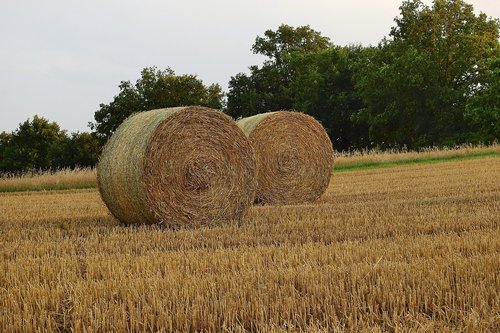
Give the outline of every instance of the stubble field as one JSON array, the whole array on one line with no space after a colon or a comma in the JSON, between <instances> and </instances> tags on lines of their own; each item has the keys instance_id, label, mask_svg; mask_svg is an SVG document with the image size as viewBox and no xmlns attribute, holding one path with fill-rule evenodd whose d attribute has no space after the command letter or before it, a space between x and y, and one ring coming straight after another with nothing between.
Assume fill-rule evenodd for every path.
<instances>
[{"instance_id":1,"label":"stubble field","mask_svg":"<svg viewBox=\"0 0 500 333\"><path fill-rule=\"evenodd\" d=\"M0 193L0 332L63 331L67 332L150 331L272 332L299 331L499 331L500 324L500 159L495 156L479 159L334 173L329 189L319 202L307 205L254 207L241 226L230 222L223 226L198 229L170 230L153 227L124 227L111 217L95 189L35 192Z\"/></svg>"}]
</instances>

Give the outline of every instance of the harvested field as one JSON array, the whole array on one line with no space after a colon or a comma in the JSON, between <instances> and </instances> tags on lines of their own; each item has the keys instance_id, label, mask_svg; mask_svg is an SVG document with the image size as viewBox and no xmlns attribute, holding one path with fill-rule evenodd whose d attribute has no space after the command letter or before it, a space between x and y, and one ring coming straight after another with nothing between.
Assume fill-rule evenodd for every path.
<instances>
[{"instance_id":1,"label":"harvested field","mask_svg":"<svg viewBox=\"0 0 500 333\"><path fill-rule=\"evenodd\" d=\"M95 189L0 194L0 332L63 331L236 331L275 332L318 331L500 331L500 158L483 159L336 173L325 195L315 204L254 207L243 225L232 224L209 228L170 230L150 226L122 227L111 217Z\"/></svg>"}]
</instances>

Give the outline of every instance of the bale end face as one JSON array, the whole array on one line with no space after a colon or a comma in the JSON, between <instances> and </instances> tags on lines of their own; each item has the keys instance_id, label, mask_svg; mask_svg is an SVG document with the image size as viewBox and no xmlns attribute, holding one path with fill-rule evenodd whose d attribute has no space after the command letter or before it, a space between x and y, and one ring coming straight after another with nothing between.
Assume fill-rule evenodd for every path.
<instances>
[{"instance_id":1,"label":"bale end face","mask_svg":"<svg viewBox=\"0 0 500 333\"><path fill-rule=\"evenodd\" d=\"M251 205L256 187L254 181L256 164L252 149L247 139L231 118L216 110L200 107L186 107L184 108L161 109L140 113L126 120L111 138L103 152L98 168L99 186L103 199L115 217L127 224L158 223L173 227L210 225L227 221L241 220Z\"/></svg>"},{"instance_id":2,"label":"bale end face","mask_svg":"<svg viewBox=\"0 0 500 333\"><path fill-rule=\"evenodd\" d=\"M322 195L328 186L333 169L333 149L332 144L322 125L311 116L296 112L279 111L259 115L240 120L238 124L249 138L255 152L257 163L257 179L256 202L267 204L295 204L314 201Z\"/></svg>"}]
</instances>

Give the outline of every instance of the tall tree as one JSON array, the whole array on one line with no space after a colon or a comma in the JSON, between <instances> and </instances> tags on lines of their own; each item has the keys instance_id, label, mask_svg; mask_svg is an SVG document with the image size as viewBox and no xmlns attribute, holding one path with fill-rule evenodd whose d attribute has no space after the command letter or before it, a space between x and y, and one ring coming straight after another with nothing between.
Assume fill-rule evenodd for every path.
<instances>
[{"instance_id":1,"label":"tall tree","mask_svg":"<svg viewBox=\"0 0 500 333\"><path fill-rule=\"evenodd\" d=\"M0 134L0 170L1 172L6 156L6 151L11 144L11 143L13 135L14 134L3 131Z\"/></svg>"},{"instance_id":2,"label":"tall tree","mask_svg":"<svg viewBox=\"0 0 500 333\"><path fill-rule=\"evenodd\" d=\"M176 75L173 69L159 70L155 67L145 68L141 71L141 76L134 85L129 81L122 81L119 86L120 91L109 104L100 104L100 109L94 113L95 122L89 124L91 128L95 131L97 137L104 143L107 139L125 119L133 113L159 108L189 105L198 105L210 107L218 109L222 107L222 99L223 95L221 87L217 84L205 86L202 81L198 79L196 75Z\"/></svg>"},{"instance_id":3,"label":"tall tree","mask_svg":"<svg viewBox=\"0 0 500 333\"><path fill-rule=\"evenodd\" d=\"M382 41L377 48L371 49L367 58L358 68L356 78L358 89L366 106L357 116L358 120L366 121L370 128L371 139L381 146L407 145L413 147L440 144L453 144L470 139L470 133L474 130L464 117L464 112L467 101L485 81L485 60L498 55L499 21L487 18L485 14L475 15L472 6L460 0L435 0L431 8L418 0L403 2L400 16L395 20L396 26L392 28L389 39Z\"/></svg>"},{"instance_id":4,"label":"tall tree","mask_svg":"<svg viewBox=\"0 0 500 333\"><path fill-rule=\"evenodd\" d=\"M0 169L3 171L10 171L14 172L35 169L50 169L53 165L49 152L52 146L65 139L66 133L62 131L57 123L49 121L42 117L34 116L32 120L29 119L20 124L19 128L11 134L4 149L2 162L0 160Z\"/></svg>"},{"instance_id":5,"label":"tall tree","mask_svg":"<svg viewBox=\"0 0 500 333\"><path fill-rule=\"evenodd\" d=\"M303 26L295 28L288 25L281 25L276 31L267 30L262 38L258 35L252 49L253 53L263 55L268 58L261 67L251 65L249 75L240 73L230 79L226 112L236 118L279 109L289 109L293 107L293 100L289 90L295 74L294 68L290 66L290 55L296 52L303 53L313 53L331 46L330 40L308 26Z\"/></svg>"},{"instance_id":6,"label":"tall tree","mask_svg":"<svg viewBox=\"0 0 500 333\"><path fill-rule=\"evenodd\" d=\"M39 116L34 116L33 119L29 119L19 125L19 128L10 133L4 132L0 133L0 172L12 172L17 173L32 170L54 170L62 168L89 167L93 167L97 162L100 151L100 146L99 141L93 134L85 132L81 133L73 133L69 137L65 130L61 130L58 124Z\"/></svg>"},{"instance_id":7,"label":"tall tree","mask_svg":"<svg viewBox=\"0 0 500 333\"><path fill-rule=\"evenodd\" d=\"M479 139L486 142L500 139L500 57L490 59L487 63L487 68L485 74L485 81L477 89L473 96L469 98L466 107L466 120L471 121L478 129Z\"/></svg>"},{"instance_id":8,"label":"tall tree","mask_svg":"<svg viewBox=\"0 0 500 333\"><path fill-rule=\"evenodd\" d=\"M367 147L368 143L367 125L354 123L352 118L357 110L361 108L361 97L354 91L353 70L354 65L363 54L363 48L359 46L340 47L332 45L328 39L308 26L295 28L283 24L277 31L268 30L263 37L257 37L252 49L255 53L264 54L268 58L261 67L250 66L250 76L241 73L231 78L226 112L235 118L250 116L259 113L283 109L291 109L312 115L324 125L337 150L344 150Z\"/></svg>"},{"instance_id":9,"label":"tall tree","mask_svg":"<svg viewBox=\"0 0 500 333\"><path fill-rule=\"evenodd\" d=\"M61 137L58 141L54 142L49 148L48 154L51 161L51 168L55 169L64 168L89 167L94 167L98 160L100 152L100 143L96 136L92 133L84 132L77 132L67 136Z\"/></svg>"},{"instance_id":10,"label":"tall tree","mask_svg":"<svg viewBox=\"0 0 500 333\"><path fill-rule=\"evenodd\" d=\"M292 54L290 63L296 73L295 77L290 86L290 92L293 97L293 109L312 115L324 125L336 150L348 150L352 148L363 148L369 145L366 125L354 123L353 118L356 111L362 108L361 98L354 89L353 68L363 54L363 48L358 46L341 47L337 46L311 53L305 53L296 52Z\"/></svg>"},{"instance_id":11,"label":"tall tree","mask_svg":"<svg viewBox=\"0 0 500 333\"><path fill-rule=\"evenodd\" d=\"M263 37L257 36L254 44L252 47L252 51L256 54L261 54L267 56L269 61L279 64L284 62L287 55L293 52L298 51L304 53L312 52L327 48L331 45L329 38L323 36L318 32L310 28L310 26L302 26L295 28L289 25L283 24L276 31L270 30L266 30Z\"/></svg>"}]
</instances>

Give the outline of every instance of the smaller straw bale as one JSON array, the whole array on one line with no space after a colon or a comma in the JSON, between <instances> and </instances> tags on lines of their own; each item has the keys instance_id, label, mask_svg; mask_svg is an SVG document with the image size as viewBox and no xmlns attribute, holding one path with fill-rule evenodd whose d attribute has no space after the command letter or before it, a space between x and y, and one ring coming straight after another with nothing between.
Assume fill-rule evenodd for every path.
<instances>
[{"instance_id":1,"label":"smaller straw bale","mask_svg":"<svg viewBox=\"0 0 500 333\"><path fill-rule=\"evenodd\" d=\"M333 149L332 144L322 125L312 117L303 113L286 111L279 111L260 114L237 121L238 125L249 138L255 153L257 164L257 177L256 202L266 204L294 204L314 201L322 195L328 186L333 169Z\"/></svg>"}]
</instances>

